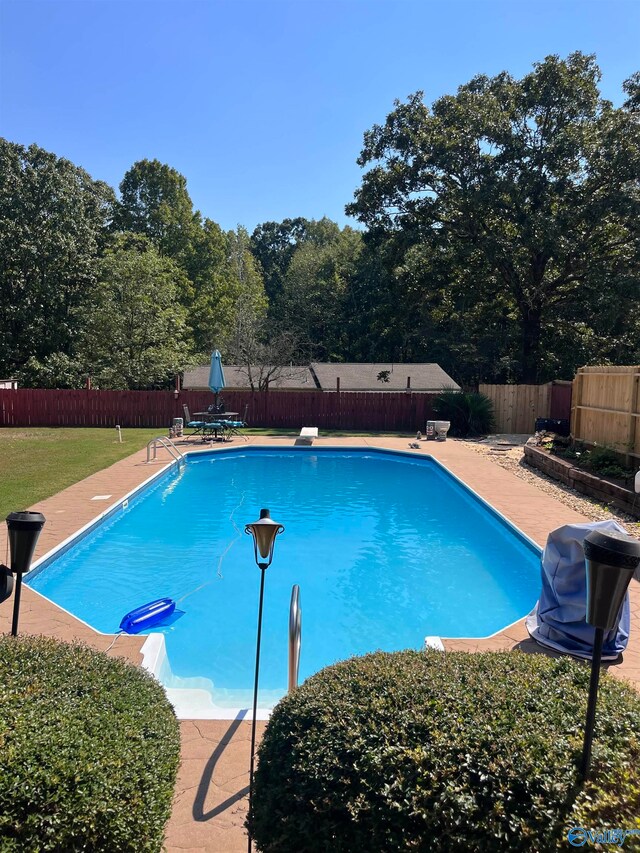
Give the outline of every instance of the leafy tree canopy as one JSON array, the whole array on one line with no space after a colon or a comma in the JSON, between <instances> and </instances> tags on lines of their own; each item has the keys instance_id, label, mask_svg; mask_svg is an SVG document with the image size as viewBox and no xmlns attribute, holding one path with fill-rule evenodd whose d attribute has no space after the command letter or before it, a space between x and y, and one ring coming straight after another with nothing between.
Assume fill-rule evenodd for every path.
<instances>
[{"instance_id":1,"label":"leafy tree canopy","mask_svg":"<svg viewBox=\"0 0 640 853\"><path fill-rule=\"evenodd\" d=\"M112 190L104 183L93 181L85 171L35 145L24 147L0 138L0 317L0 374L19 372L30 358L43 359L56 352L71 355L88 298L95 283L97 259L112 212L114 197Z\"/></svg>"},{"instance_id":2,"label":"leafy tree canopy","mask_svg":"<svg viewBox=\"0 0 640 853\"><path fill-rule=\"evenodd\" d=\"M293 255L283 282L282 292L276 304L281 325L293 333L299 341L304 341L317 358L323 360L341 360L349 345L349 318L352 312L350 301L350 284L356 272L362 245L361 234L348 226L341 231L335 223L325 219L310 224L305 241L300 244Z\"/></svg>"},{"instance_id":3,"label":"leafy tree canopy","mask_svg":"<svg viewBox=\"0 0 640 853\"><path fill-rule=\"evenodd\" d=\"M183 369L190 357L187 339L186 312L176 297L185 287L185 274L173 261L160 255L152 244L139 238L133 247L125 234L108 250L101 262L99 281L93 296L93 303L80 348L79 359L94 375L101 388L159 388L169 386L175 373Z\"/></svg>"},{"instance_id":4,"label":"leafy tree canopy","mask_svg":"<svg viewBox=\"0 0 640 853\"><path fill-rule=\"evenodd\" d=\"M305 237L309 223L306 219L299 217L294 219L286 219L280 223L270 221L257 226L251 236L251 249L262 270L267 297L272 301L278 296L282 288L283 280L297 246Z\"/></svg>"},{"instance_id":5,"label":"leafy tree canopy","mask_svg":"<svg viewBox=\"0 0 640 853\"><path fill-rule=\"evenodd\" d=\"M162 253L176 260L185 260L189 253L198 229L200 216L193 211L193 205L186 186L186 178L176 170L156 160L145 160L136 162L127 172L120 185L121 198L116 209L115 226L118 231L138 233L146 235Z\"/></svg>"},{"instance_id":6,"label":"leafy tree canopy","mask_svg":"<svg viewBox=\"0 0 640 853\"><path fill-rule=\"evenodd\" d=\"M565 61L551 55L518 81L505 72L493 77L477 76L455 94L438 99L429 110L420 91L396 106L384 124L367 131L359 165L368 169L348 211L369 227L372 243L390 242L395 248L394 278L398 265L406 267L400 277L418 278L424 296L445 312L450 302L454 319L463 303L471 301L470 327L481 326L482 305L495 305L494 323L503 315L515 339L506 336L503 357L515 361L514 378L533 383L542 377L543 345L559 318L569 325L582 315L581 306L596 283L607 283L609 300L618 300L623 281L633 288L635 305L638 298L638 215L640 211L640 126L634 114L638 89L637 74L626 83L627 105L617 110L599 95L600 72L593 57L574 52ZM418 311L425 303L410 293L410 301Z\"/></svg>"},{"instance_id":7,"label":"leafy tree canopy","mask_svg":"<svg viewBox=\"0 0 640 853\"><path fill-rule=\"evenodd\" d=\"M459 381L535 381L571 377L578 365L597 362L636 363L640 352L640 71L624 82L624 104L616 109L599 91L600 72L593 57L576 52L565 59L550 55L519 80L504 72L493 77L481 75L427 107L420 92L396 104L385 122L367 131L359 162L365 173L348 211L364 225L363 233L325 219L294 218L260 224L250 237L241 226L228 233L194 209L183 174L157 160L139 160L124 174L118 201L111 189L72 164L40 148L0 141L0 369L28 384L72 387L84 384L87 372L117 387L164 384L169 371L206 358L214 346L238 354L237 361L280 365L307 358L374 361L437 361ZM143 323L126 331L124 318L138 299Z\"/></svg>"}]
</instances>

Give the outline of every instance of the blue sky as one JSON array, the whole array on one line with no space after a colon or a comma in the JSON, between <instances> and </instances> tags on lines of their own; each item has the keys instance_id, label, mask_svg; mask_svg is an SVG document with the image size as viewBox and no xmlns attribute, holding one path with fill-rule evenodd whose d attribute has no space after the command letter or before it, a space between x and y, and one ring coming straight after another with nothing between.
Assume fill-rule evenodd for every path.
<instances>
[{"instance_id":1,"label":"blue sky","mask_svg":"<svg viewBox=\"0 0 640 853\"><path fill-rule=\"evenodd\" d=\"M177 2L126 0L0 0L0 135L25 145L33 142L73 161L115 188L135 160L157 158L184 173L195 206L226 229L242 224L251 231L260 222L298 216L329 217L345 225L344 207L361 181L356 163L365 130L385 119L394 102L421 88L429 102L466 82L476 73L493 74L505 69L519 77L549 53L595 52L603 72L602 93L617 103L622 100L621 82L640 66L640 0L513 0L509 2L434 0L181 0Z\"/></svg>"}]
</instances>

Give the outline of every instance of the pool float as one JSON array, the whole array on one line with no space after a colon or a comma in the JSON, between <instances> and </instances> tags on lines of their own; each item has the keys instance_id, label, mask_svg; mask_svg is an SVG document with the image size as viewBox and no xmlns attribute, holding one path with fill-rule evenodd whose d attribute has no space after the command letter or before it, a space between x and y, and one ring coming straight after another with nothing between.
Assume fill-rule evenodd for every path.
<instances>
[{"instance_id":1,"label":"pool float","mask_svg":"<svg viewBox=\"0 0 640 853\"><path fill-rule=\"evenodd\" d=\"M121 621L120 626L120 630L129 634L136 634L161 622L175 612L176 602L169 598L163 598L141 606L125 615Z\"/></svg>"}]
</instances>

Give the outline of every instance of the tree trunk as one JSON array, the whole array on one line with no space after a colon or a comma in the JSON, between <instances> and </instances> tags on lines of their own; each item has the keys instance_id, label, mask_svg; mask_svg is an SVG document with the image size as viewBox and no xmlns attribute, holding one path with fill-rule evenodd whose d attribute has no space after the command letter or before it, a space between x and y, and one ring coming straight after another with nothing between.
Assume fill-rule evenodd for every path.
<instances>
[{"instance_id":1,"label":"tree trunk","mask_svg":"<svg viewBox=\"0 0 640 853\"><path fill-rule=\"evenodd\" d=\"M540 372L541 311L527 306L522 306L520 323L522 339L522 383L527 384L537 384Z\"/></svg>"}]
</instances>

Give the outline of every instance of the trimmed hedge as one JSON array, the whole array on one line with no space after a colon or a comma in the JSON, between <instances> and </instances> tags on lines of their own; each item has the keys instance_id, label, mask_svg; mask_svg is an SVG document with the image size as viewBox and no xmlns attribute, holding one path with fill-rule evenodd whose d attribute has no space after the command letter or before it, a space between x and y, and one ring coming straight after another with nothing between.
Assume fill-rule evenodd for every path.
<instances>
[{"instance_id":1,"label":"trimmed hedge","mask_svg":"<svg viewBox=\"0 0 640 853\"><path fill-rule=\"evenodd\" d=\"M581 789L578 778L590 667L571 660L515 652L475 654L409 651L391 654L378 653L341 662L318 673L278 704L267 726L260 748L250 824L258 849L266 853L369 851L394 853L398 851L547 851L571 849L566 834L574 825L592 829L605 827L640 828L640 698L632 688L604 674L601 682L593 753L592 780ZM634 838L628 838L625 846L633 850Z\"/></svg>"},{"instance_id":2,"label":"trimmed hedge","mask_svg":"<svg viewBox=\"0 0 640 853\"><path fill-rule=\"evenodd\" d=\"M141 669L82 646L63 644L44 637L0 637L0 851L110 851L161 851L165 825L169 817L179 758L179 731L176 718L160 684Z\"/></svg>"}]
</instances>

